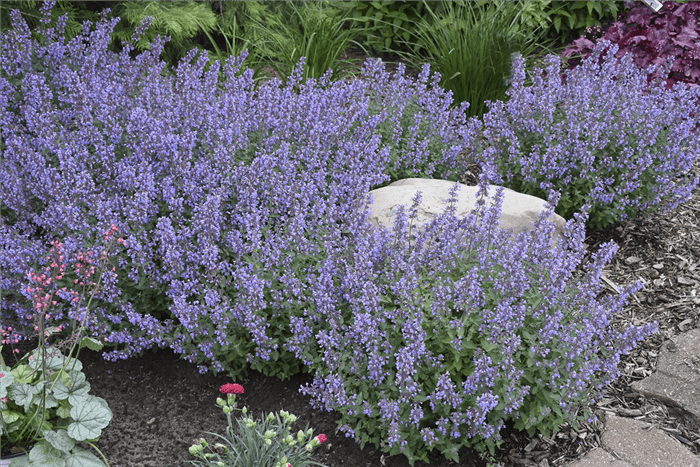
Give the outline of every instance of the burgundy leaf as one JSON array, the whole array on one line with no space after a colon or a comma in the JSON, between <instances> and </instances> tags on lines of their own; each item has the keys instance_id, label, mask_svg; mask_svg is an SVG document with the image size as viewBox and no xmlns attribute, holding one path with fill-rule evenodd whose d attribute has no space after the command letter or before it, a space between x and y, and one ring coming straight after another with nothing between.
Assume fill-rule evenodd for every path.
<instances>
[{"instance_id":1,"label":"burgundy leaf","mask_svg":"<svg viewBox=\"0 0 700 467\"><path fill-rule=\"evenodd\" d=\"M585 37L581 37L573 41L571 45L567 46L565 51L563 52L563 56L568 56L577 54L585 51L589 53L594 47L594 43Z\"/></svg>"},{"instance_id":2,"label":"burgundy leaf","mask_svg":"<svg viewBox=\"0 0 700 467\"><path fill-rule=\"evenodd\" d=\"M672 40L675 44L683 47L690 48L694 46L699 36L697 30L686 25L684 25L681 30L680 34L676 35L676 37Z\"/></svg>"},{"instance_id":3,"label":"burgundy leaf","mask_svg":"<svg viewBox=\"0 0 700 467\"><path fill-rule=\"evenodd\" d=\"M628 24L632 23L647 27L649 26L651 18L650 11L651 11L648 7L644 6L645 7L636 7L629 11L628 15L625 19Z\"/></svg>"},{"instance_id":4,"label":"burgundy leaf","mask_svg":"<svg viewBox=\"0 0 700 467\"><path fill-rule=\"evenodd\" d=\"M692 79L693 81L697 81L700 80L700 66L697 66L690 68L688 72L687 73L688 77Z\"/></svg>"}]
</instances>

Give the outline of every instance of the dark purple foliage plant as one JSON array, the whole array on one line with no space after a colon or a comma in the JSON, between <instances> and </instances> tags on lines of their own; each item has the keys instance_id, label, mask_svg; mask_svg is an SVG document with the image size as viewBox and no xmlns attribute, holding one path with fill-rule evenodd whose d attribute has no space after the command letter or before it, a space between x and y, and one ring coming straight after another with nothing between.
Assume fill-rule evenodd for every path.
<instances>
[{"instance_id":1,"label":"dark purple foliage plant","mask_svg":"<svg viewBox=\"0 0 700 467\"><path fill-rule=\"evenodd\" d=\"M700 151L697 135L699 87L689 87L681 83L667 90L660 80L647 84L655 69L642 70L635 66L631 54L617 59L618 46L600 40L591 55L561 77L561 59L549 55L543 69L535 69L531 75L532 86L525 86L526 75L522 58L515 60L508 102L491 102L489 112L483 116L483 133L490 144L478 148L485 162L497 172L496 180L517 191L547 199L552 189L562 195L555 212L569 219L587 203L591 203L589 226L601 227L672 208L689 199L699 181L688 173Z\"/></svg>"},{"instance_id":2,"label":"dark purple foliage plant","mask_svg":"<svg viewBox=\"0 0 700 467\"><path fill-rule=\"evenodd\" d=\"M632 55L635 65L642 69L646 69L650 66L655 66L655 71L649 74L649 80L660 78L664 71L664 67L667 63L671 65L670 73L664 77L667 88L671 88L675 83L680 82L696 85L700 83L700 25L698 21L700 14L700 2L691 1L686 3L664 2L662 9L656 12L643 2L628 2L635 5L618 20L607 28L601 38L619 46L616 55L619 59L626 54ZM568 65L573 66L578 64L581 58L586 58L591 54L595 46L594 41L586 37L580 37L564 50L563 56L573 56Z\"/></svg>"},{"instance_id":3,"label":"dark purple foliage plant","mask_svg":"<svg viewBox=\"0 0 700 467\"><path fill-rule=\"evenodd\" d=\"M103 20L68 42L61 38L65 17L49 28L51 3L45 4L46 19L33 34L15 12L13 29L0 37L4 49L0 62L0 163L0 268L3 291L0 319L28 326L31 309L16 299L50 242L60 238L67 263L75 262L84 245L94 245L113 223L125 242L112 259L114 280L104 284L87 327L94 336L107 336L106 359L128 358L152 347L170 348L205 371L225 371L235 378L251 368L283 379L301 371L315 371L314 383L304 389L319 406L342 413L342 429L363 445L368 442L415 462L433 448L455 460L460 445L492 450L499 442L499 430L511 419L519 429L549 433L572 417L588 416L584 409L617 374L618 357L655 329L653 325L616 330L611 322L639 283L613 298L599 297L601 272L616 248L604 245L589 264L583 264L584 219L578 214L555 249L551 249L553 226L545 213L534 229L513 238L497 228L502 192L488 208L485 176L480 207L465 219L456 219L453 206L418 235L407 232L421 198L399 216L394 230L376 229L368 222L370 189L408 175L456 180L468 163L461 155L479 135L479 121L466 119L463 105L451 110L452 100L426 66L417 79L406 78L402 69L391 77L379 61L368 61L359 80L330 82L330 75L302 82L302 61L285 84L275 80L255 86L252 70L241 68L245 54L222 65L192 51L172 71L159 59L165 40L157 37L149 50L132 57L133 43L117 54L108 51L110 33L116 21ZM135 42L148 26L147 20L133 37Z\"/></svg>"}]
</instances>

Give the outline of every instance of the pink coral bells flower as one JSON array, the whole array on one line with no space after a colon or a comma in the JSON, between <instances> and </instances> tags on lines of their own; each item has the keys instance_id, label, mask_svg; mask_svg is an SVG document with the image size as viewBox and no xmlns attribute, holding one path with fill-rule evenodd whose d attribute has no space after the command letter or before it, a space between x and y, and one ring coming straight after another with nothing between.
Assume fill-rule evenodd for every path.
<instances>
[{"instance_id":1,"label":"pink coral bells flower","mask_svg":"<svg viewBox=\"0 0 700 467\"><path fill-rule=\"evenodd\" d=\"M327 437L325 434L319 434L317 437L318 440L321 444L327 441L328 438Z\"/></svg>"},{"instance_id":2,"label":"pink coral bells flower","mask_svg":"<svg viewBox=\"0 0 700 467\"><path fill-rule=\"evenodd\" d=\"M223 385L220 389L220 392L224 394L243 394L244 392L244 388L239 384L234 384L236 383L232 384L227 384Z\"/></svg>"}]
</instances>

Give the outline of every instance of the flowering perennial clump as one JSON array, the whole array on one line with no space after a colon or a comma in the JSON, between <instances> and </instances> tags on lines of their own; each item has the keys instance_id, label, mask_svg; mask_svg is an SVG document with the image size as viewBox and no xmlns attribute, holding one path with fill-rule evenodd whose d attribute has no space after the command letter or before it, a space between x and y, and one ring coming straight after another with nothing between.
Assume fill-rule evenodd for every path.
<instances>
[{"instance_id":1,"label":"flowering perennial clump","mask_svg":"<svg viewBox=\"0 0 700 467\"><path fill-rule=\"evenodd\" d=\"M519 429L550 435L562 423L590 415L586 408L617 375L619 358L655 329L655 325L632 326L619 332L610 324L632 293L642 288L639 282L613 298L601 298L600 274L617 247L612 243L604 245L587 265L582 262L586 254L583 214L568 222L566 233L552 249L553 223L547 219L553 209L544 212L534 229L520 233L515 239L497 227L503 195L499 190L490 206L485 205L488 187L482 180L479 207L466 219L455 218L453 205L414 238L415 248L409 245L409 224L415 221L421 200L417 195L409 211L399 210L393 231L379 231L364 239L353 239L357 249L348 256L328 258L320 269L333 270L339 279L335 294L334 315L350 318L330 322L329 329L316 333L316 342L304 356L315 372L314 382L302 388L316 407L341 412L341 429L362 444L372 442L391 454L403 454L412 462L427 459L427 452L434 449L458 463L457 452L463 446L492 450L499 444L501 428L510 420ZM431 238L441 238L436 248Z\"/></svg>"},{"instance_id":2,"label":"flowering perennial clump","mask_svg":"<svg viewBox=\"0 0 700 467\"><path fill-rule=\"evenodd\" d=\"M526 75L523 58L515 60L509 101L491 103L489 112L484 115L484 137L492 144L481 148L485 163L498 172L496 180L515 190L547 199L551 190L562 192L556 212L569 219L587 203L592 203L588 225L600 227L673 207L689 199L699 180L688 173L699 153L700 141L694 131L700 117L700 87L690 88L681 83L666 91L660 81L647 86L647 77L654 69L640 70L634 66L631 55L616 59L617 46L601 40L591 55L575 68L566 72L564 83L560 77L561 58L549 55L545 68L533 71L532 86L525 86Z\"/></svg>"},{"instance_id":3,"label":"flowering perennial clump","mask_svg":"<svg viewBox=\"0 0 700 467\"><path fill-rule=\"evenodd\" d=\"M0 88L3 164L0 171L3 223L0 227L2 287L17 294L51 238L61 237L66 261L74 263L83 244L92 243L109 225L116 224L127 248L116 258L118 280L103 290L90 327L94 333L106 334L114 349L105 355L111 359L126 358L154 346L170 347L205 370L243 372L247 366L284 378L301 370L301 364L283 344L295 333L293 321L310 302L325 302L324 295L309 296L307 285L317 277L311 267L344 245L350 220L366 214L358 210L363 196L371 189L406 173L456 179L466 162L459 155L467 143L456 130L467 122L463 110L450 108L451 100L426 67L416 81L405 77L402 70L390 77L380 62L367 61L362 80L330 82L329 77L301 82L301 64L283 87L278 80L262 84L256 92L252 71L240 69L245 55L207 68L207 57L192 51L176 68L169 71L159 57L165 41L157 38L149 50L132 59L133 44L126 43L121 54L111 53L107 47L115 21L104 20L68 42L62 39L65 18L50 26L48 1L45 21L32 33L17 12L13 12L14 28L3 35L4 52L0 58ZM1 312L25 320L32 311L4 293ZM322 311L306 325L319 326L326 322ZM133 40L149 26L146 20Z\"/></svg>"},{"instance_id":4,"label":"flowering perennial clump","mask_svg":"<svg viewBox=\"0 0 700 467\"><path fill-rule=\"evenodd\" d=\"M486 208L487 179L482 179L482 199L476 213L464 220L455 219L453 206L415 239L405 234L420 201L398 215L394 231L374 229L369 222L369 190L408 175L456 180L469 163L462 155L480 139L479 122L465 118L464 105L451 109L452 100L426 66L416 80L405 77L402 68L391 77L380 62L368 61L359 80L330 82L329 76L303 82L301 64L284 85L274 80L255 88L252 71L241 68L245 55L207 67L207 57L192 52L172 71L159 59L165 41L158 37L147 51L132 58L133 43L117 55L107 50L114 21L103 20L67 43L61 38L66 19L49 28L49 2L44 21L34 35L15 12L13 29L0 37L7 51L0 58L0 90L2 139L0 261L4 293L0 312L28 324L33 310L15 299L51 239L60 238L66 263L78 263L80 251L113 224L124 240L87 327L96 335L106 335L112 351L104 354L107 359L127 358L153 346L171 348L204 370L227 371L234 377L250 368L284 378L301 371L315 371L314 383L304 389L319 407L340 411L345 434L415 460L434 448L454 459L460 445L493 447L506 420L532 432L553 430L616 375L618 358L654 329L652 325L616 331L610 323L637 285L613 299L598 298L600 273L615 249L608 244L579 272L584 252L583 217L570 223L567 237L551 250L553 226L543 218L536 229L512 239L497 229L499 206ZM545 99L549 107L515 127L504 117L486 123L488 135L516 142L517 128L542 130L556 113L558 129L566 127L565 113ZM653 102L668 103L666 155L673 164L685 163L684 135L670 102L683 96L673 94ZM669 177L643 179L659 197L684 196L692 183L668 191ZM636 159L620 148L628 168L647 167L654 158L641 151ZM228 399L219 403L229 416L235 396L244 390L233 383L222 388ZM529 99L516 68L516 91L507 105ZM631 134L644 149L654 128ZM239 429L254 428L255 419L239 419ZM643 99L639 107L626 103L642 117L648 110ZM554 152L540 170L554 170ZM291 424L289 413L268 423ZM319 436L308 442L312 449L324 440ZM266 442L279 439L265 428ZM298 445L312 434L300 432ZM626 189L635 192L633 175ZM589 93L605 94L595 85ZM133 40L149 26L146 21Z\"/></svg>"},{"instance_id":5,"label":"flowering perennial clump","mask_svg":"<svg viewBox=\"0 0 700 467\"><path fill-rule=\"evenodd\" d=\"M199 460L189 461L194 465L201 467L292 467L325 466L312 460L311 456L314 449L329 439L324 433L313 437L313 430L307 426L305 430L300 430L292 436L291 426L298 420L295 415L282 410L278 413L271 413L259 420L251 418L246 407L239 409L235 394L241 394L245 391L240 384L224 384L219 391L227 394L227 401L217 397L217 405L221 407L228 420L226 436L209 433L221 439L225 443L216 443L212 446L203 438L198 439L189 449L190 454ZM237 419L238 430L233 430L232 413L238 409L244 415Z\"/></svg>"}]
</instances>

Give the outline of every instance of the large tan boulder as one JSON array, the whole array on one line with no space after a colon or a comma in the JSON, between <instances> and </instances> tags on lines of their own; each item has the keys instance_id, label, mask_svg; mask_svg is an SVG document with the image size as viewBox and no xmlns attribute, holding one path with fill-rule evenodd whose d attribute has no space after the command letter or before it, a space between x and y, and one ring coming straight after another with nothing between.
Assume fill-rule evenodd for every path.
<instances>
[{"instance_id":1,"label":"large tan boulder","mask_svg":"<svg viewBox=\"0 0 700 467\"><path fill-rule=\"evenodd\" d=\"M445 211L449 198L449 191L456 183L448 180L413 178L396 181L387 186L370 191L374 200L369 221L376 227L382 226L392 230L395 220L394 216L399 205L404 205L407 213L417 192L422 192L422 201L418 208L417 219L417 226L422 226ZM504 192L504 198L499 227L505 229L513 228L514 234L530 228L544 209L546 201L531 195L522 194L506 188ZM468 215L475 206L479 187L461 184L460 189L457 193L456 216L461 217ZM560 215L553 214L552 219L556 225L555 238L563 232L566 222ZM493 184L488 190L489 203L499 187Z\"/></svg>"}]
</instances>

